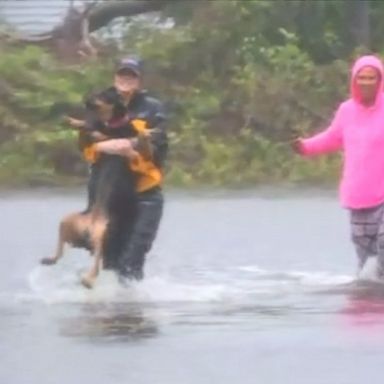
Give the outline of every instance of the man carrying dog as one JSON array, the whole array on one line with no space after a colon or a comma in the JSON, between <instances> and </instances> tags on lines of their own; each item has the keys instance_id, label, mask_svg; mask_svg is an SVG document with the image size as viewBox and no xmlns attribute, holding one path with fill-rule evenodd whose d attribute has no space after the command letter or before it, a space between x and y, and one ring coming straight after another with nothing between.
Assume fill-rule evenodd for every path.
<instances>
[{"instance_id":1,"label":"man carrying dog","mask_svg":"<svg viewBox=\"0 0 384 384\"><path fill-rule=\"evenodd\" d=\"M104 250L106 268L115 269L123 279L134 279L139 280L143 278L143 271L146 255L151 248L159 227L163 210L163 204L162 183L163 175L162 171L168 148L167 134L165 129L166 117L161 103L156 99L149 96L146 91L142 89L142 70L140 61L134 58L124 58L118 63L114 77L114 86L109 89L118 94L126 109L126 119L137 133L137 136L131 139L112 139L102 140L93 145L93 150L97 153L117 154L121 156L127 157L127 165L136 175L136 211L133 217L128 218L118 214L111 218ZM148 137L144 142L151 145L146 151L139 150L142 135ZM72 119L69 124L76 126L79 122ZM98 183L90 183L91 195L92 189Z\"/></svg>"}]
</instances>

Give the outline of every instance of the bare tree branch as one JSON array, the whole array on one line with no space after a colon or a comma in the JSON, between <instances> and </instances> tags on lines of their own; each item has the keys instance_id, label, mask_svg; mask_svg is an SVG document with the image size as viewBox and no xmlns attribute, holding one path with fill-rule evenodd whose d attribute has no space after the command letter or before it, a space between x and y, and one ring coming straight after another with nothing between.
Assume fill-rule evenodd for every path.
<instances>
[{"instance_id":1,"label":"bare tree branch","mask_svg":"<svg viewBox=\"0 0 384 384\"><path fill-rule=\"evenodd\" d=\"M95 56L97 51L91 42L90 33L97 30L106 25L116 18L135 16L140 14L162 10L165 6L175 0L116 0L100 2L96 1L86 6L83 10L75 8L72 1L66 15L61 24L55 27L49 32L26 36L8 33L3 35L7 40L14 43L29 44L36 44L48 47L58 53L61 58L73 59L77 56Z\"/></svg>"},{"instance_id":2,"label":"bare tree branch","mask_svg":"<svg viewBox=\"0 0 384 384\"><path fill-rule=\"evenodd\" d=\"M165 6L173 0L132 0L130 1L112 1L98 6L89 14L90 32L97 30L106 25L114 19L118 17L128 17L150 12L159 11Z\"/></svg>"},{"instance_id":3,"label":"bare tree branch","mask_svg":"<svg viewBox=\"0 0 384 384\"><path fill-rule=\"evenodd\" d=\"M92 57L96 57L97 55L97 50L92 44L90 39L89 30L89 20L85 17L82 22L82 39L79 45L79 49L80 48L78 52L81 56L85 57L89 56Z\"/></svg>"}]
</instances>

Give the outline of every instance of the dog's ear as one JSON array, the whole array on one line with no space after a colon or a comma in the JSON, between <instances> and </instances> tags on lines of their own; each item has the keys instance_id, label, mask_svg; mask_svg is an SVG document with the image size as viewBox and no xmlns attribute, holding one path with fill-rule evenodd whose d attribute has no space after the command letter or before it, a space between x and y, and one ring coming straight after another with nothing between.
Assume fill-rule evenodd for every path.
<instances>
[{"instance_id":1,"label":"dog's ear","mask_svg":"<svg viewBox=\"0 0 384 384\"><path fill-rule=\"evenodd\" d=\"M84 101L84 104L87 111L95 111L97 108L97 106L94 99L93 98L89 98Z\"/></svg>"},{"instance_id":2,"label":"dog's ear","mask_svg":"<svg viewBox=\"0 0 384 384\"><path fill-rule=\"evenodd\" d=\"M119 100L109 89L107 90L100 91L96 92L93 92L87 95L84 99L84 104L88 110L97 111L98 109L98 104L101 104L111 106L115 106L119 101Z\"/></svg>"},{"instance_id":3,"label":"dog's ear","mask_svg":"<svg viewBox=\"0 0 384 384\"><path fill-rule=\"evenodd\" d=\"M96 100L98 96L98 93L94 92L90 92L84 96L83 101L84 105L87 110L92 110L92 111L96 109Z\"/></svg>"}]
</instances>

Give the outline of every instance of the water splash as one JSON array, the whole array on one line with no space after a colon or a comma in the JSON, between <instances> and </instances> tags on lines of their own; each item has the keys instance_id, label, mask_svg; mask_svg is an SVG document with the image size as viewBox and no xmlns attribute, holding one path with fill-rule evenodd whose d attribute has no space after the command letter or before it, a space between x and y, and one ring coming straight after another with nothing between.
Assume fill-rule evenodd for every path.
<instances>
[{"instance_id":1,"label":"water splash","mask_svg":"<svg viewBox=\"0 0 384 384\"><path fill-rule=\"evenodd\" d=\"M257 266L252 265L218 271L201 269L192 271L188 281L182 279L178 276L166 275L150 275L143 281L139 283L133 283L126 287L120 284L114 272L102 271L93 290L88 290L82 287L79 282L80 271L58 266L53 268L37 267L29 274L28 278L30 290L23 298L38 300L49 304L66 302L70 303L115 302L166 303L188 302L192 303L253 302L259 298L270 298L308 293L325 288L334 287L351 282L353 278L348 275L338 275L328 272L294 271L270 271L262 269Z\"/></svg>"}]
</instances>

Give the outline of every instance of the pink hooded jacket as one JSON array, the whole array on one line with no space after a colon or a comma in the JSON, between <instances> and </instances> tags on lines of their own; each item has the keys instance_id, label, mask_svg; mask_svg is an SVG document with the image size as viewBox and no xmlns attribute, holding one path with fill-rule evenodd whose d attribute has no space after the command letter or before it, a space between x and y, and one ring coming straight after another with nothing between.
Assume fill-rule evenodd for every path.
<instances>
[{"instance_id":1,"label":"pink hooded jacket","mask_svg":"<svg viewBox=\"0 0 384 384\"><path fill-rule=\"evenodd\" d=\"M374 56L364 56L357 60L352 69L351 86L351 98L340 105L329 128L311 138L300 140L302 154L307 155L321 154L339 150L344 150L344 160L342 177L340 185L340 198L342 206L352 209L374 207L384 202L384 99L383 88L384 70L380 59ZM374 67L381 73L381 80L374 106L366 107L359 102L359 93L354 80L358 72L365 66Z\"/></svg>"}]
</instances>

